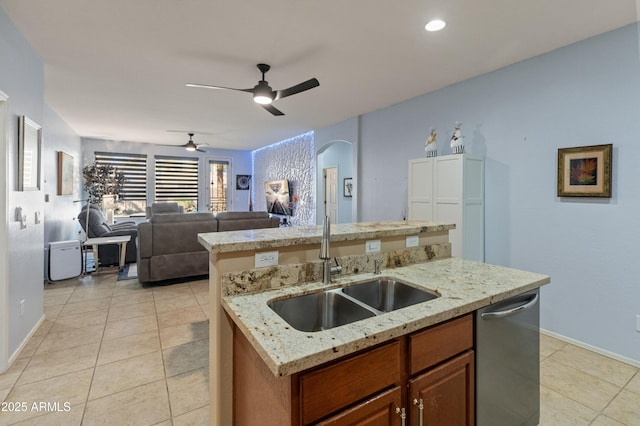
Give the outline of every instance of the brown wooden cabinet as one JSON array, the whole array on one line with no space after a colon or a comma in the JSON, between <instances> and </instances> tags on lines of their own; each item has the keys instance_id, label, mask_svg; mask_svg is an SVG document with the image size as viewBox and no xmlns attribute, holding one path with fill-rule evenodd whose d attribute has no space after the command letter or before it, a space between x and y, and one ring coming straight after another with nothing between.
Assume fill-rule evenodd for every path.
<instances>
[{"instance_id":1,"label":"brown wooden cabinet","mask_svg":"<svg viewBox=\"0 0 640 426\"><path fill-rule=\"evenodd\" d=\"M356 353L318 367L287 377L276 377L268 369L245 338L237 329L234 333L234 421L236 426L270 425L278 426L289 425L388 425L471 426L474 422L474 384L473 315L469 314ZM424 407L420 411L420 400ZM420 424L420 412L423 418Z\"/></svg>"},{"instance_id":2,"label":"brown wooden cabinet","mask_svg":"<svg viewBox=\"0 0 640 426\"><path fill-rule=\"evenodd\" d=\"M435 426L472 426L474 422L474 352L470 350L432 369L409 380L409 401L411 405L409 416L411 420L410 425L420 426L424 425Z\"/></svg>"}]
</instances>

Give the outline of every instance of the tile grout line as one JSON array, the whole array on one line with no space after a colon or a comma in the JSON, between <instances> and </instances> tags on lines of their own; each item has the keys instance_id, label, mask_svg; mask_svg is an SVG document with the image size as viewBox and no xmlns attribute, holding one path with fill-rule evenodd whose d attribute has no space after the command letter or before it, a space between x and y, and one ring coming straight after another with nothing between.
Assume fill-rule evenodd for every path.
<instances>
[{"instance_id":1,"label":"tile grout line","mask_svg":"<svg viewBox=\"0 0 640 426\"><path fill-rule=\"evenodd\" d=\"M173 426L173 413L172 409L170 392L169 390L167 376L167 367L165 362L165 358L160 330L160 325L156 303L156 293L152 290L155 317L156 319L156 324L158 332L158 337L160 348L159 348L162 360L162 365L164 378L164 382L167 395L167 399L169 411L169 420Z\"/></svg>"},{"instance_id":2,"label":"tile grout line","mask_svg":"<svg viewBox=\"0 0 640 426\"><path fill-rule=\"evenodd\" d=\"M98 348L92 374L84 404L84 407L80 422L81 426L84 422L84 419L87 412L89 402L89 398L93 384L100 354L102 347L107 323L111 309L111 305L113 297L113 293L115 292L115 285L112 290L111 295L109 298L109 304L107 309L107 313Z\"/></svg>"}]
</instances>

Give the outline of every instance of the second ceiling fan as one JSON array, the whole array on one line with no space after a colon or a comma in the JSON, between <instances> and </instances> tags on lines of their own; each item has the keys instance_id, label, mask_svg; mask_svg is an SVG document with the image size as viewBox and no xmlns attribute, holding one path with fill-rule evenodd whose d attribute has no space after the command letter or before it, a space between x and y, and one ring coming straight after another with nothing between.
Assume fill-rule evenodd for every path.
<instances>
[{"instance_id":1,"label":"second ceiling fan","mask_svg":"<svg viewBox=\"0 0 640 426\"><path fill-rule=\"evenodd\" d=\"M189 137L189 141L185 144L180 146L183 146L187 151L191 151L191 152L195 151L202 152L207 152L199 147L204 146L206 145L197 145L194 143L192 139L194 135L194 133L188 133Z\"/></svg>"},{"instance_id":2,"label":"second ceiling fan","mask_svg":"<svg viewBox=\"0 0 640 426\"><path fill-rule=\"evenodd\" d=\"M253 94L254 101L259 104L265 109L275 116L281 116L285 114L270 104L273 101L284 98L319 86L319 81L315 78L313 78L283 90L273 90L265 79L265 74L269 71L270 66L266 64L256 64L262 75L262 79L252 88L244 89L193 83L187 83L186 86L191 87L214 89L220 89L247 92Z\"/></svg>"}]
</instances>

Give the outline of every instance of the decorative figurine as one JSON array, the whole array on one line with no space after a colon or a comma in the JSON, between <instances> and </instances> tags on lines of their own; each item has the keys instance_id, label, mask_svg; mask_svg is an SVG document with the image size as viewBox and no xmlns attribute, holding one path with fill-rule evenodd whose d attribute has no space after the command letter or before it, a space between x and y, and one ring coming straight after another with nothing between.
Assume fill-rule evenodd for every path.
<instances>
[{"instance_id":1,"label":"decorative figurine","mask_svg":"<svg viewBox=\"0 0 640 426\"><path fill-rule=\"evenodd\" d=\"M425 145L425 149L426 157L435 157L437 154L437 147L436 140L437 134L434 128L432 128L434 127L430 128L430 134L426 141Z\"/></svg>"},{"instance_id":2,"label":"decorative figurine","mask_svg":"<svg viewBox=\"0 0 640 426\"><path fill-rule=\"evenodd\" d=\"M453 134L451 138L451 149L453 154L462 154L464 151L464 137L461 132L461 123L456 121L454 130Z\"/></svg>"}]
</instances>

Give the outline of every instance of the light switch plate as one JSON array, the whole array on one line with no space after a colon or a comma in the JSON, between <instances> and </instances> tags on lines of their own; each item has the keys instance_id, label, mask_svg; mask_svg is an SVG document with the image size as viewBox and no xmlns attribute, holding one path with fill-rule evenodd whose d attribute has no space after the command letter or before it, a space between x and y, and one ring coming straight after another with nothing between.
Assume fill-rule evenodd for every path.
<instances>
[{"instance_id":1,"label":"light switch plate","mask_svg":"<svg viewBox=\"0 0 640 426\"><path fill-rule=\"evenodd\" d=\"M406 248L415 247L417 247L419 244L419 237L417 236L407 236L406 239Z\"/></svg>"},{"instance_id":2,"label":"light switch plate","mask_svg":"<svg viewBox=\"0 0 640 426\"><path fill-rule=\"evenodd\" d=\"M269 252L255 253L255 268L267 267L272 266L278 266L278 251L271 251Z\"/></svg>"},{"instance_id":3,"label":"light switch plate","mask_svg":"<svg viewBox=\"0 0 640 426\"><path fill-rule=\"evenodd\" d=\"M640 315L636 315L636 331L640 332Z\"/></svg>"},{"instance_id":4,"label":"light switch plate","mask_svg":"<svg viewBox=\"0 0 640 426\"><path fill-rule=\"evenodd\" d=\"M379 253L381 249L381 241L379 240L370 240L365 242L365 253L368 254Z\"/></svg>"}]
</instances>

